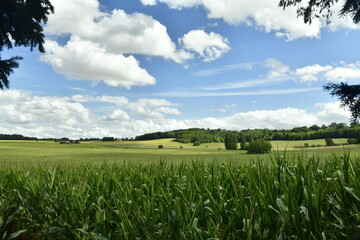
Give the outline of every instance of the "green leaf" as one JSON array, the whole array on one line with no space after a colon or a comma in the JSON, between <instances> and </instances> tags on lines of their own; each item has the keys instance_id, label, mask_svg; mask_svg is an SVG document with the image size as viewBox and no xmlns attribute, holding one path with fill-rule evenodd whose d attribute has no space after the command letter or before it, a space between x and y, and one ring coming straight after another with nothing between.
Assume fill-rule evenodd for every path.
<instances>
[{"instance_id":1,"label":"green leaf","mask_svg":"<svg viewBox=\"0 0 360 240\"><path fill-rule=\"evenodd\" d=\"M22 229L24 230L20 230L11 234L8 239L11 240L9 239L14 239L21 235L22 234L28 230L26 229Z\"/></svg>"}]
</instances>

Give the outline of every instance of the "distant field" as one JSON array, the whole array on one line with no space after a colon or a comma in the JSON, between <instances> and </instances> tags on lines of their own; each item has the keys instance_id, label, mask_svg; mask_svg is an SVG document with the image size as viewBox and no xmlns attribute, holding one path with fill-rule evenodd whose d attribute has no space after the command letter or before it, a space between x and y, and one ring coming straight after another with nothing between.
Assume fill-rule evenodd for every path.
<instances>
[{"instance_id":1,"label":"distant field","mask_svg":"<svg viewBox=\"0 0 360 240\"><path fill-rule=\"evenodd\" d=\"M259 156L253 155L249 155L244 151L239 150L233 151L224 150L224 143L208 143L195 147L190 144L184 144L172 141L172 139L159 139L161 140L139 141L99 142L83 142L80 144L63 144L47 141L0 141L0 163L12 164L13 163L47 163L51 164L55 163L72 164L94 163L98 164L102 162L135 164L140 163L150 163L161 159L170 163L189 162L193 160L198 160L206 162L221 161L219 162L246 161L255 159ZM325 140L309 140L305 141L272 141L274 151L284 151L286 148L287 153L300 152L307 152L311 154L330 155L334 152L342 152L346 149L350 150L354 154L360 154L360 147L355 145L327 147L293 148L297 146L304 146L304 142L310 145L325 145ZM346 139L334 139L334 143L341 144L346 143ZM158 149L158 145L163 145L164 149Z\"/></svg>"}]
</instances>

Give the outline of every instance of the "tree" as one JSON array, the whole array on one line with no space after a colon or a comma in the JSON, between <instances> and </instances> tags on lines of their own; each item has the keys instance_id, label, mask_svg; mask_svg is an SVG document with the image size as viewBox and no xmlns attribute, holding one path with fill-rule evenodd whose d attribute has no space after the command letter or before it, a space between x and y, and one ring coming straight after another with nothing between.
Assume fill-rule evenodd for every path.
<instances>
[{"instance_id":1,"label":"tree","mask_svg":"<svg viewBox=\"0 0 360 240\"><path fill-rule=\"evenodd\" d=\"M239 138L238 140L240 143L240 149L242 150L246 150L246 136L245 138L244 134L240 134L238 138Z\"/></svg>"},{"instance_id":2,"label":"tree","mask_svg":"<svg viewBox=\"0 0 360 240\"><path fill-rule=\"evenodd\" d=\"M303 17L304 22L311 24L313 19L322 17L326 18L327 23L330 23L330 18L333 13L332 8L335 3L339 2L339 0L309 0L311 1L305 0L280 0L279 5L281 7L284 9L290 6L298 6L297 12L298 16ZM359 0L343 0L342 7L338 14L342 17L349 16L351 17L353 22L357 24L360 22L360 4ZM304 5L305 1L307 3Z\"/></svg>"},{"instance_id":3,"label":"tree","mask_svg":"<svg viewBox=\"0 0 360 240\"><path fill-rule=\"evenodd\" d=\"M251 154L263 154L268 153L271 151L272 147L271 143L267 141L264 139L258 139L249 143L248 152L246 153Z\"/></svg>"},{"instance_id":4,"label":"tree","mask_svg":"<svg viewBox=\"0 0 360 240\"><path fill-rule=\"evenodd\" d=\"M10 49L16 46L21 46L30 47L31 52L36 46L40 52L44 52L44 37L42 24L47 22L49 14L54 12L54 9L49 0L2 0L0 6L0 52L5 48ZM18 61L23 58L19 56L15 56L9 59L2 59L0 54L0 88L4 90L4 87L9 88L9 81L8 77L19 65Z\"/></svg>"},{"instance_id":5,"label":"tree","mask_svg":"<svg viewBox=\"0 0 360 240\"><path fill-rule=\"evenodd\" d=\"M284 9L289 6L297 6L298 8L297 14L302 17L305 23L311 24L312 19L316 18L325 17L328 23L330 23L330 18L333 13L332 8L335 3L339 2L339 0L312 0L308 1L302 0L280 0L279 5L281 7ZM360 118L360 85L349 85L342 82L338 84L330 83L324 85L324 91L330 91L331 96L338 96L340 100L343 107L348 106L350 110L352 115L351 120L352 124L356 123ZM342 17L346 16L350 16L355 24L360 23L360 0L343 0L342 8L338 14ZM303 4L307 1L306 5Z\"/></svg>"},{"instance_id":6,"label":"tree","mask_svg":"<svg viewBox=\"0 0 360 240\"><path fill-rule=\"evenodd\" d=\"M351 112L351 122L354 123L358 122L360 119L360 85L349 85L346 83L342 83L342 82L338 84L333 83L329 83L323 86L325 91L329 91L331 96L337 96L341 102L341 105L344 107L348 106Z\"/></svg>"},{"instance_id":7,"label":"tree","mask_svg":"<svg viewBox=\"0 0 360 240\"><path fill-rule=\"evenodd\" d=\"M237 148L237 134L232 132L227 132L225 136L225 141L224 139L225 147L228 150L236 150Z\"/></svg>"}]
</instances>

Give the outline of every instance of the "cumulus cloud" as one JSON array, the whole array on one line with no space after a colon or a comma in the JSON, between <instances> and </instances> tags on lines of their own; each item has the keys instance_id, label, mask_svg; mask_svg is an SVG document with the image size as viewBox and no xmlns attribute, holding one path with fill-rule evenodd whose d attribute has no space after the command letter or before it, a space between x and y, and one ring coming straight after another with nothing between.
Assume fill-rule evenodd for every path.
<instances>
[{"instance_id":1,"label":"cumulus cloud","mask_svg":"<svg viewBox=\"0 0 360 240\"><path fill-rule=\"evenodd\" d=\"M334 66L328 65L322 66L318 64L311 65L296 69L295 73L300 79L299 81L303 83L309 83L323 80L336 82L345 81L356 79L360 78L360 63L358 62L350 64L345 63L341 62L339 66Z\"/></svg>"},{"instance_id":2,"label":"cumulus cloud","mask_svg":"<svg viewBox=\"0 0 360 240\"><path fill-rule=\"evenodd\" d=\"M141 54L151 56L157 56L172 60L178 63L182 63L194 57L192 53L177 47L168 34L165 26L150 16L140 13L127 14L123 10L115 9L111 12L102 11L98 0L55 0L51 2L56 9L55 14L50 14L48 23L45 27L45 33L53 39L59 36L68 36L70 40L63 46L52 40L47 39L45 45L46 53L41 59L52 66L55 71L71 79L86 80L97 82L101 81L110 86L129 88L133 86L141 86L155 84L155 78L149 74L131 54Z\"/></svg>"},{"instance_id":3,"label":"cumulus cloud","mask_svg":"<svg viewBox=\"0 0 360 240\"><path fill-rule=\"evenodd\" d=\"M192 51L199 54L203 59L206 62L212 61L219 58L224 54L229 51L230 47L228 45L228 40L220 35L213 32L207 33L203 30L192 30L183 36L179 41L185 49Z\"/></svg>"},{"instance_id":4,"label":"cumulus cloud","mask_svg":"<svg viewBox=\"0 0 360 240\"><path fill-rule=\"evenodd\" d=\"M148 72L140 67L138 61L132 56L126 57L120 54L109 53L99 45L89 41L84 41L74 36L64 47L60 46L57 42L48 40L45 44L46 54L41 57L41 60L51 65L55 72L66 75L69 79L84 80L89 80L97 82L103 82L109 86L118 87L118 86L128 88L135 86L151 85L155 84L155 78L148 74Z\"/></svg>"},{"instance_id":5,"label":"cumulus cloud","mask_svg":"<svg viewBox=\"0 0 360 240\"><path fill-rule=\"evenodd\" d=\"M142 118L163 118L167 115L181 115L181 112L175 107L180 105L164 99L150 98L141 98L133 102L122 96L99 96L95 97L84 95L75 95L70 98L71 100L84 103L89 102L100 102L113 104L117 106L128 110L134 115L140 116ZM120 109L117 109L112 113L104 118L108 120L117 119L121 116L128 116L123 114L127 112L125 112Z\"/></svg>"},{"instance_id":6,"label":"cumulus cloud","mask_svg":"<svg viewBox=\"0 0 360 240\"><path fill-rule=\"evenodd\" d=\"M324 66L318 65L320 64L316 64L314 65L308 66L301 68L296 69L295 72L296 75L300 76L300 82L304 82L305 83L315 81L319 80L318 79L318 75L322 73L326 72L332 69L333 69L333 67L328 65Z\"/></svg>"},{"instance_id":7,"label":"cumulus cloud","mask_svg":"<svg viewBox=\"0 0 360 240\"><path fill-rule=\"evenodd\" d=\"M338 1L336 4L335 2L332 9L334 12L334 13L330 18L331 23L330 21L329 27L331 31L336 31L340 29L346 29L355 30L360 29L360 27L357 23L356 25L349 16L339 17L338 13L340 12L344 3L343 1Z\"/></svg>"},{"instance_id":8,"label":"cumulus cloud","mask_svg":"<svg viewBox=\"0 0 360 240\"><path fill-rule=\"evenodd\" d=\"M120 54L142 54L154 56L159 56L179 62L183 62L191 57L187 52L177 50L175 44L168 35L166 27L150 16L139 13L135 13L129 15L122 10L116 9L109 13L101 12L98 0L54 0L52 3L56 10L55 14L50 15L48 23L45 29L46 34L55 35L70 34L79 38L96 43L104 47L107 51Z\"/></svg>"},{"instance_id":9,"label":"cumulus cloud","mask_svg":"<svg viewBox=\"0 0 360 240\"><path fill-rule=\"evenodd\" d=\"M195 127L206 128L220 128L238 130L250 128L265 128L278 129L291 128L305 125L310 126L314 124L320 125L335 122L347 122L351 113L346 109L340 108L338 102L317 104L310 110L295 108L284 108L272 110L264 110L240 112L219 118L210 117L194 120L179 120L163 116L180 113L170 104L175 104L165 100L156 101L152 99L138 101L145 104L136 109L136 105L129 107L120 107L111 101L113 106L110 112L97 114L92 107L83 105L86 99L90 101L100 100L107 101L113 96L92 97L67 97L37 96L27 92L14 90L0 92L0 129L2 133L16 133L28 136L47 137L68 137L72 138L87 137L102 137L106 136L123 137L131 137L145 133ZM142 111L143 118L139 119L128 114L124 109L128 111ZM82 102L77 102L73 99L82 99ZM236 105L228 105L230 109Z\"/></svg>"},{"instance_id":10,"label":"cumulus cloud","mask_svg":"<svg viewBox=\"0 0 360 240\"><path fill-rule=\"evenodd\" d=\"M360 68L354 67L346 66L344 67L337 67L325 73L325 77L331 81L344 81L352 79L356 79L360 78Z\"/></svg>"},{"instance_id":11,"label":"cumulus cloud","mask_svg":"<svg viewBox=\"0 0 360 240\"><path fill-rule=\"evenodd\" d=\"M302 18L297 18L296 7L289 7L284 11L278 6L279 0L254 0L250 1L244 0L140 0L145 5L155 5L158 3L162 3L167 4L170 8L177 9L188 8L192 7L203 6L208 13L208 18L215 19L222 19L229 24L234 25L244 25L253 26L266 32L274 32L276 36L292 40L299 38L320 38L321 28L326 27L333 31L340 29L348 29L352 30L360 28L360 26L355 24L347 17L343 18L338 15L343 3L344 2L340 1L334 5L332 9L334 13L330 19L332 24L326 26L325 22L318 19L313 19L312 24L310 25L304 23Z\"/></svg>"},{"instance_id":12,"label":"cumulus cloud","mask_svg":"<svg viewBox=\"0 0 360 240\"><path fill-rule=\"evenodd\" d=\"M222 19L229 24L234 25L244 25L253 26L266 32L274 32L276 36L285 38L289 40L305 37L316 38L320 36L320 29L322 25L319 20L315 19L311 25L304 24L302 19L297 17L296 8L290 7L284 12L282 8L278 7L278 0L255 0L251 1L243 0L179 0L175 1L171 0L143 0L142 3L146 5L153 5L156 3L166 3L170 8L179 9L193 7L202 5L208 13L208 17L212 19Z\"/></svg>"},{"instance_id":13,"label":"cumulus cloud","mask_svg":"<svg viewBox=\"0 0 360 240\"><path fill-rule=\"evenodd\" d=\"M124 111L120 109L115 109L112 113L104 117L105 120L114 121L125 121L130 120L130 118L128 114Z\"/></svg>"}]
</instances>

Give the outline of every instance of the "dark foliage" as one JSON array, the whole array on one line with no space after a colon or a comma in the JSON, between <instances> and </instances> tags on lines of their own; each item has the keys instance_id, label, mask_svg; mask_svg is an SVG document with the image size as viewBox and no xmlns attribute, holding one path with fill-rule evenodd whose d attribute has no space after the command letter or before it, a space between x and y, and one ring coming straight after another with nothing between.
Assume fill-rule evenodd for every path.
<instances>
[{"instance_id":1,"label":"dark foliage","mask_svg":"<svg viewBox=\"0 0 360 240\"><path fill-rule=\"evenodd\" d=\"M225 144L225 148L228 150L236 150L237 148L238 143L237 138L237 133L233 132L227 132L225 136L224 142Z\"/></svg>"},{"instance_id":2,"label":"dark foliage","mask_svg":"<svg viewBox=\"0 0 360 240\"><path fill-rule=\"evenodd\" d=\"M335 146L335 144L332 138L326 138L325 140L326 146Z\"/></svg>"},{"instance_id":3,"label":"dark foliage","mask_svg":"<svg viewBox=\"0 0 360 240\"><path fill-rule=\"evenodd\" d=\"M27 137L17 134L0 134L0 140L37 140L37 138L35 137Z\"/></svg>"},{"instance_id":4,"label":"dark foliage","mask_svg":"<svg viewBox=\"0 0 360 240\"><path fill-rule=\"evenodd\" d=\"M135 137L135 140L146 140L166 138L174 138L174 141L185 143L193 143L197 141L201 143L220 142L224 142L224 139L227 132L232 132L236 134L238 143L239 142L242 150L246 150L248 143L261 138L268 140L309 140L314 139L337 138L359 138L360 134L360 125L355 123L349 126L343 123L332 123L327 126L323 125L321 127L314 125L310 127L303 126L287 130L281 129L272 130L268 129L250 129L238 131L231 131L220 129L200 129L196 128L181 130L176 130L168 132L161 132L151 133Z\"/></svg>"},{"instance_id":5,"label":"dark foliage","mask_svg":"<svg viewBox=\"0 0 360 240\"><path fill-rule=\"evenodd\" d=\"M348 106L350 110L352 115L350 120L354 123L358 122L360 118L360 85L349 85L346 83L341 82L340 84L330 83L324 85L324 89L325 91L329 91L332 96L337 96L341 102L342 106L344 107Z\"/></svg>"},{"instance_id":6,"label":"dark foliage","mask_svg":"<svg viewBox=\"0 0 360 240\"><path fill-rule=\"evenodd\" d=\"M117 140L113 137L104 137L103 136L102 141L115 141Z\"/></svg>"},{"instance_id":7,"label":"dark foliage","mask_svg":"<svg viewBox=\"0 0 360 240\"><path fill-rule=\"evenodd\" d=\"M319 18L323 18L322 17L326 19L327 23L330 23L330 18L334 12L332 8L335 3L340 2L337 0L309 0L311 1L305 0L280 0L279 5L281 7L286 8L290 6L297 6L297 13L299 17L303 17L304 22L311 24L313 18ZM351 20L356 24L360 22L360 0L343 0L342 8L337 14L342 17L346 16L350 16ZM305 3L306 1L306 5L302 5Z\"/></svg>"},{"instance_id":8,"label":"dark foliage","mask_svg":"<svg viewBox=\"0 0 360 240\"><path fill-rule=\"evenodd\" d=\"M330 18L333 13L332 8L335 3L339 2L343 2L341 10L337 14L342 17L346 16L350 16L355 24L360 23L360 0L345 0L341 1L337 0L311 0L307 1L303 0L280 0L279 6L284 8L291 6L297 6L298 8L297 12L298 16L303 17L304 22L311 24L313 18L318 18L325 17L328 23L330 23ZM330 91L331 95L339 97L341 101L343 106L348 106L352 114L351 120L353 123L357 122L360 118L360 85L349 85L345 83L341 83L337 84L333 83L329 83L324 86L324 91ZM305 3L306 1L306 5L302 5Z\"/></svg>"},{"instance_id":9,"label":"dark foliage","mask_svg":"<svg viewBox=\"0 0 360 240\"><path fill-rule=\"evenodd\" d=\"M48 15L54 12L54 9L49 0L2 0L0 6L0 50L1 52L5 46L8 49L18 46L30 47L31 52L36 47L40 52L44 52L44 37L42 24L47 22L48 18ZM9 87L9 81L8 77L19 65L18 61L23 58L16 56L9 59L3 60L0 59L0 88Z\"/></svg>"},{"instance_id":10,"label":"dark foliage","mask_svg":"<svg viewBox=\"0 0 360 240\"><path fill-rule=\"evenodd\" d=\"M267 141L264 139L258 139L256 140L255 140L250 143L249 142L248 150L247 154L263 154L268 153L271 151L272 147L271 143Z\"/></svg>"}]
</instances>

